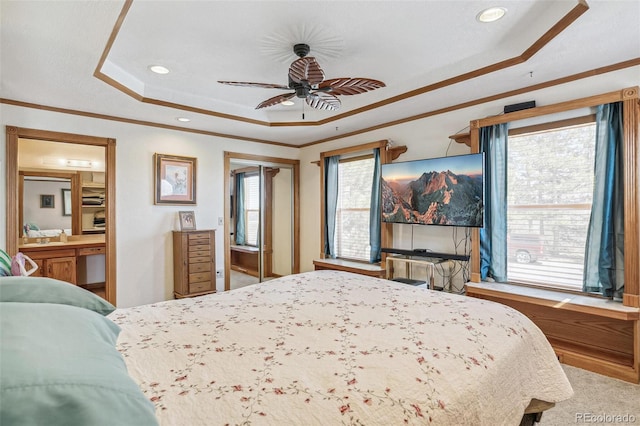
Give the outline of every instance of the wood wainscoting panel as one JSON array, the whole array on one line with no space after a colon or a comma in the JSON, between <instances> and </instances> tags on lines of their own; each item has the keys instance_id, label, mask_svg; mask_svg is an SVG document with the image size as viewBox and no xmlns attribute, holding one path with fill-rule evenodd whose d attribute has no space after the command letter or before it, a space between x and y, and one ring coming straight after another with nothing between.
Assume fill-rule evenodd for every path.
<instances>
[{"instance_id":1,"label":"wood wainscoting panel","mask_svg":"<svg viewBox=\"0 0 640 426\"><path fill-rule=\"evenodd\" d=\"M540 328L550 341L561 342L568 348L572 348L595 357L629 366L633 366L633 321L626 321L591 315L583 313L558 309L502 299L494 298L494 300L512 307L526 315Z\"/></svg>"},{"instance_id":2,"label":"wood wainscoting panel","mask_svg":"<svg viewBox=\"0 0 640 426\"><path fill-rule=\"evenodd\" d=\"M640 372L638 364L637 343L638 319L630 315L625 319L614 313L608 316L595 309L590 313L586 309L579 311L565 305L548 305L534 299L527 301L525 297L482 290L475 291L475 286L468 286L466 295L500 303L512 307L530 318L543 332L553 347L560 361L566 364L634 383L640 383Z\"/></svg>"}]
</instances>

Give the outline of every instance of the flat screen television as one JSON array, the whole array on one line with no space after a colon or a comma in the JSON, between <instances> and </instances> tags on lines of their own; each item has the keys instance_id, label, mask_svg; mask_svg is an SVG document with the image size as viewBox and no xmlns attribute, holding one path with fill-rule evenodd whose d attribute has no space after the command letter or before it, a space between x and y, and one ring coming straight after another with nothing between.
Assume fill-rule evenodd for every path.
<instances>
[{"instance_id":1,"label":"flat screen television","mask_svg":"<svg viewBox=\"0 0 640 426\"><path fill-rule=\"evenodd\" d=\"M483 227L484 215L483 189L484 171L484 155L480 153L384 164L381 167L381 186L382 222L397 223L470 227Z\"/></svg>"}]
</instances>

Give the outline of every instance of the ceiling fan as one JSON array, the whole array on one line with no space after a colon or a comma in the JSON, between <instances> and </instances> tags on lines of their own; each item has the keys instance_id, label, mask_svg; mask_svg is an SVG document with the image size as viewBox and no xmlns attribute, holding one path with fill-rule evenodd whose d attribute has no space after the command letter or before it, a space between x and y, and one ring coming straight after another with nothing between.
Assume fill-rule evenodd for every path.
<instances>
[{"instance_id":1,"label":"ceiling fan","mask_svg":"<svg viewBox=\"0 0 640 426\"><path fill-rule=\"evenodd\" d=\"M293 52L300 57L291 64L288 75L288 86L276 84L226 81L218 81L219 83L236 86L283 89L284 90L293 90L293 92L272 97L260 103L256 109L272 106L296 97L304 99L309 106L322 110L337 110L342 102L335 96L342 95L356 95L377 89L386 86L383 82L367 78L340 78L324 80L325 75L314 57L307 56L310 50L309 45L301 43L294 45Z\"/></svg>"}]
</instances>

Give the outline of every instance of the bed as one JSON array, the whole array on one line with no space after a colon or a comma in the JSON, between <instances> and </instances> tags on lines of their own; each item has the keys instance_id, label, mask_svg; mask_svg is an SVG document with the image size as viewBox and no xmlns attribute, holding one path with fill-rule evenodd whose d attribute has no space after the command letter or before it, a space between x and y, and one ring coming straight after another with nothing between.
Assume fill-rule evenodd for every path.
<instances>
[{"instance_id":1,"label":"bed","mask_svg":"<svg viewBox=\"0 0 640 426\"><path fill-rule=\"evenodd\" d=\"M100 297L75 285L44 277L0 277L0 424L6 426L27 424L111 426L249 424L255 425L412 424L457 425L518 425L526 412L533 413L572 396L572 389L548 342L533 323L513 309L488 301L423 289L391 281L343 272L326 270L289 276L227 292L118 310Z\"/></svg>"},{"instance_id":2,"label":"bed","mask_svg":"<svg viewBox=\"0 0 640 426\"><path fill-rule=\"evenodd\" d=\"M326 270L293 275L223 293L116 310L107 316L122 328L116 344L130 375L153 405L160 425L266 424L271 425L395 424L476 425L518 425L531 402L537 400L555 403L568 399L573 391L545 336L530 320L511 308L488 301L417 288L395 282L338 271Z\"/></svg>"},{"instance_id":3,"label":"bed","mask_svg":"<svg viewBox=\"0 0 640 426\"><path fill-rule=\"evenodd\" d=\"M62 233L63 229L29 229L25 235L30 238L58 237ZM71 229L64 229L64 231L67 235L72 235Z\"/></svg>"}]
</instances>

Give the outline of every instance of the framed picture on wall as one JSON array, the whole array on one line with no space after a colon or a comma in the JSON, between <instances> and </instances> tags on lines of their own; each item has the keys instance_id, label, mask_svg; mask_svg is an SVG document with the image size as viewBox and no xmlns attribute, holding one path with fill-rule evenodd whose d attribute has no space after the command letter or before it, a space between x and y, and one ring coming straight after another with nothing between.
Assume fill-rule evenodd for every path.
<instances>
[{"instance_id":1,"label":"framed picture on wall","mask_svg":"<svg viewBox=\"0 0 640 426\"><path fill-rule=\"evenodd\" d=\"M54 195L50 194L46 194L44 195L40 195L40 208L55 208L55 199Z\"/></svg>"},{"instance_id":2,"label":"framed picture on wall","mask_svg":"<svg viewBox=\"0 0 640 426\"><path fill-rule=\"evenodd\" d=\"M195 215L195 211L180 211L179 214L180 223L180 227L181 231L196 230Z\"/></svg>"},{"instance_id":3,"label":"framed picture on wall","mask_svg":"<svg viewBox=\"0 0 640 426\"><path fill-rule=\"evenodd\" d=\"M185 204L196 205L196 173L197 159L193 157L185 157L155 153L154 158L154 204Z\"/></svg>"}]
</instances>

